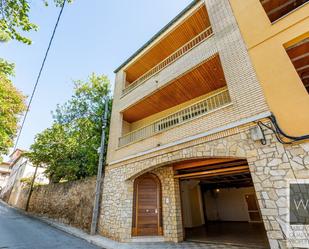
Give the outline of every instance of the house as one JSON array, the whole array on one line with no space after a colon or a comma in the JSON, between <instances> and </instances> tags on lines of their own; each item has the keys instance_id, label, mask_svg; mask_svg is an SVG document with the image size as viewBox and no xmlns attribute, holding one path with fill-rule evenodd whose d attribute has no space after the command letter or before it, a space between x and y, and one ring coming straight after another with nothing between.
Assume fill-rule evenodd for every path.
<instances>
[{"instance_id":1,"label":"house","mask_svg":"<svg viewBox=\"0 0 309 249\"><path fill-rule=\"evenodd\" d=\"M26 181L30 182L34 175L35 169L35 165L34 167L28 158L24 156L24 151L20 149L16 149L10 156L9 165L10 171L11 171L6 184L3 188L1 192L1 198L13 206L18 206L19 200L20 195L25 186ZM44 175L45 168L41 167L38 167L35 182L41 184L48 184L49 180Z\"/></svg>"},{"instance_id":2,"label":"house","mask_svg":"<svg viewBox=\"0 0 309 249\"><path fill-rule=\"evenodd\" d=\"M289 241L287 232L294 229L288 221L289 207L288 198L289 180L309 180L309 124L308 67L308 49L309 5L306 1L253 0L198 0L193 2L115 70L116 75L112 115L98 231L102 235L120 241L167 241L180 242L184 240L221 242L276 248L285 248Z\"/></svg>"},{"instance_id":3,"label":"house","mask_svg":"<svg viewBox=\"0 0 309 249\"><path fill-rule=\"evenodd\" d=\"M0 162L0 193L1 191L5 186L9 177L11 169L9 168L10 164L6 162L2 162L1 164Z\"/></svg>"}]
</instances>

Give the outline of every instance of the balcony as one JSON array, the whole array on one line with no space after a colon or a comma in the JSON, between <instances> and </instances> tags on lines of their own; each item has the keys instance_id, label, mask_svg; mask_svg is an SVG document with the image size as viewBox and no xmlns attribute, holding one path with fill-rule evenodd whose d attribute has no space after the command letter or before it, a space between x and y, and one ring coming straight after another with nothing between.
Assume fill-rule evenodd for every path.
<instances>
[{"instance_id":1,"label":"balcony","mask_svg":"<svg viewBox=\"0 0 309 249\"><path fill-rule=\"evenodd\" d=\"M206 7L202 0L197 3L191 6L181 18L177 16L167 25L156 34L139 50L133 56L128 59L131 62L125 66L123 70L125 73L125 85L122 91L122 96L127 94L170 65L213 35Z\"/></svg>"},{"instance_id":2,"label":"balcony","mask_svg":"<svg viewBox=\"0 0 309 249\"><path fill-rule=\"evenodd\" d=\"M151 123L150 124L130 132L119 138L119 148L135 142L145 139L154 135L172 128L194 119L210 113L220 109L231 104L231 100L227 89L223 88L215 93L197 102L178 111L158 120Z\"/></svg>"},{"instance_id":3,"label":"balcony","mask_svg":"<svg viewBox=\"0 0 309 249\"><path fill-rule=\"evenodd\" d=\"M261 3L267 15L272 23L278 20L291 12L296 9L309 2L307 1L309 0L260 0Z\"/></svg>"},{"instance_id":4,"label":"balcony","mask_svg":"<svg viewBox=\"0 0 309 249\"><path fill-rule=\"evenodd\" d=\"M307 38L291 46L286 49L287 53L291 60L303 84L306 89L308 94L309 94L309 52L308 54L309 48L309 38Z\"/></svg>"},{"instance_id":5,"label":"balcony","mask_svg":"<svg viewBox=\"0 0 309 249\"><path fill-rule=\"evenodd\" d=\"M130 92L137 87L145 82L145 81L154 76L162 70L176 61L191 50L209 38L213 35L212 29L210 26L181 47L169 56L144 74L128 85L122 90L122 95L124 95Z\"/></svg>"}]
</instances>

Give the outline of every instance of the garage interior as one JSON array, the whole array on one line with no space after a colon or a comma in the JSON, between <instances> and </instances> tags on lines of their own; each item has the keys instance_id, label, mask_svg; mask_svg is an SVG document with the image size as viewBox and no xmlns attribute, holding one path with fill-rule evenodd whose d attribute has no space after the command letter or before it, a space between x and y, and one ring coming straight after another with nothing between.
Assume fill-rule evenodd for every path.
<instances>
[{"instance_id":1,"label":"garage interior","mask_svg":"<svg viewBox=\"0 0 309 249\"><path fill-rule=\"evenodd\" d=\"M262 221L248 164L246 160L240 159L208 159L206 160L193 160L179 163L174 165L175 178L180 180L181 199L185 240L204 243L224 243L259 248L269 248L266 232Z\"/></svg>"}]
</instances>

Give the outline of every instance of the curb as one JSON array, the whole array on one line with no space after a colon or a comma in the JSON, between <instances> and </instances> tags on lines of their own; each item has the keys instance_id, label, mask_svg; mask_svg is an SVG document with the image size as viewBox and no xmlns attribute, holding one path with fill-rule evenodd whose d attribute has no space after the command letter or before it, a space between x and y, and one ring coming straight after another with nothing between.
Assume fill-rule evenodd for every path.
<instances>
[{"instance_id":1,"label":"curb","mask_svg":"<svg viewBox=\"0 0 309 249\"><path fill-rule=\"evenodd\" d=\"M123 248L123 244L122 246L120 242L118 242L111 240L99 235L90 235L83 231L77 228L72 227L66 224L61 223L57 222L45 217L43 217L29 213L22 209L15 207L11 206L7 203L0 199L0 203L7 207L8 207L24 215L34 219L38 220L51 226L57 229L73 236L77 238L83 239L91 244L102 248L103 249L119 249Z\"/></svg>"},{"instance_id":2,"label":"curb","mask_svg":"<svg viewBox=\"0 0 309 249\"><path fill-rule=\"evenodd\" d=\"M133 242L132 244L128 243L123 243L112 240L107 238L100 235L90 235L83 231L77 228L49 219L49 218L36 215L29 213L22 209L11 206L7 203L0 199L0 203L1 203L5 206L10 208L24 215L37 220L66 233L75 237L86 241L91 244L99 247L103 249L136 249ZM236 246L245 248L250 249L245 245L239 245L224 243L224 245L229 246ZM251 249L261 249L261 247L252 246ZM207 244L218 244L219 248L221 244L215 242L211 243L211 242ZM190 242L196 243L196 241L187 241ZM147 246L144 247L147 248Z\"/></svg>"}]
</instances>

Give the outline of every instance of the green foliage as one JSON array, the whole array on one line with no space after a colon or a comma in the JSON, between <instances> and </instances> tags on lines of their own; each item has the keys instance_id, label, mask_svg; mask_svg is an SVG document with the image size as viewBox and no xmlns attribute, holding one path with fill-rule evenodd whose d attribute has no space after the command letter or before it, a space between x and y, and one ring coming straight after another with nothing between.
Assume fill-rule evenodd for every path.
<instances>
[{"instance_id":1,"label":"green foliage","mask_svg":"<svg viewBox=\"0 0 309 249\"><path fill-rule=\"evenodd\" d=\"M47 167L46 174L52 182L58 182L61 180L74 180L79 179L96 174L99 155L97 150L100 145L101 134L102 130L102 118L104 111L105 98L109 93L109 80L105 75L99 76L92 74L89 78L87 82L81 81L75 81L75 89L74 94L70 100L63 105L58 105L56 111L53 113L54 123L51 128L46 129L41 133L37 135L34 143L31 147L31 152L27 155L34 164ZM106 128L107 135L109 125ZM108 106L111 107L111 100Z\"/></svg>"},{"instance_id":2,"label":"green foliage","mask_svg":"<svg viewBox=\"0 0 309 249\"><path fill-rule=\"evenodd\" d=\"M33 177L23 177L25 178L21 178L20 181L22 184L23 182L23 189L26 189L30 187L33 179ZM40 186L47 185L42 183L36 182L34 182L33 186L35 187Z\"/></svg>"},{"instance_id":3,"label":"green foliage","mask_svg":"<svg viewBox=\"0 0 309 249\"><path fill-rule=\"evenodd\" d=\"M25 37L20 34L19 29L23 31L28 32L32 30L37 30L37 25L31 23L28 16L30 9L28 1L24 0L5 0L0 2L0 6L2 17L0 21L0 29L11 39L15 39L22 42L27 44L31 44L31 40Z\"/></svg>"},{"instance_id":4,"label":"green foliage","mask_svg":"<svg viewBox=\"0 0 309 249\"><path fill-rule=\"evenodd\" d=\"M5 75L8 76L13 76L14 74L14 67L15 67L14 63L10 63L5 60L1 58L0 59L0 73Z\"/></svg>"},{"instance_id":5,"label":"green foliage","mask_svg":"<svg viewBox=\"0 0 309 249\"><path fill-rule=\"evenodd\" d=\"M10 40L10 38L7 33L1 30L0 31L0 42L6 42Z\"/></svg>"},{"instance_id":6,"label":"green foliage","mask_svg":"<svg viewBox=\"0 0 309 249\"><path fill-rule=\"evenodd\" d=\"M30 7L30 0L0 0L0 12L1 16L0 23L0 41L6 41L10 39L13 39L29 45L31 44L31 40L21 34L24 32L28 32L34 30L35 32L38 28L38 26L30 21L29 17ZM63 0L53 0L57 7L63 5ZM48 4L48 0L42 0L47 6Z\"/></svg>"},{"instance_id":7,"label":"green foliage","mask_svg":"<svg viewBox=\"0 0 309 249\"><path fill-rule=\"evenodd\" d=\"M14 87L12 83L7 77L7 75L0 71L0 155L7 153L8 149L13 145L13 140L17 132L18 126L18 122L20 115L24 112L26 108L25 101L25 97ZM2 159L0 156L0 162Z\"/></svg>"},{"instance_id":8,"label":"green foliage","mask_svg":"<svg viewBox=\"0 0 309 249\"><path fill-rule=\"evenodd\" d=\"M17 132L18 126L18 122L21 115L26 109L25 100L25 96L15 88L9 78L10 76L14 76L14 63L10 63L0 57L0 163L2 159L1 155L8 153L8 148L13 145L13 140ZM0 41L4 42L8 40L8 38L5 33L0 30Z\"/></svg>"}]
</instances>

